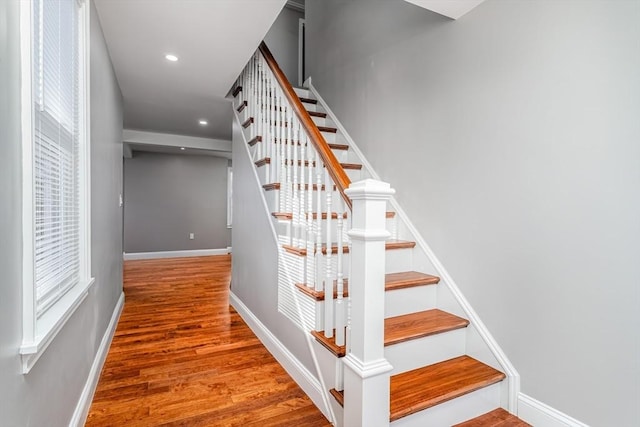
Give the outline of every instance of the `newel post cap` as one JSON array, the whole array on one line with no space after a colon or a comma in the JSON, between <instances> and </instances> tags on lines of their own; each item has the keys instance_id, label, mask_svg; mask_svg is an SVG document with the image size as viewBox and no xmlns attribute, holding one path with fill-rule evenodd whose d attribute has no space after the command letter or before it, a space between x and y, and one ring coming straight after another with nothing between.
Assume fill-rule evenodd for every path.
<instances>
[{"instance_id":1,"label":"newel post cap","mask_svg":"<svg viewBox=\"0 0 640 427\"><path fill-rule=\"evenodd\" d=\"M388 200L395 192L395 190L391 188L389 183L384 182L372 179L365 179L357 182L353 182L345 192L351 200L360 200L364 199L369 200Z\"/></svg>"}]
</instances>

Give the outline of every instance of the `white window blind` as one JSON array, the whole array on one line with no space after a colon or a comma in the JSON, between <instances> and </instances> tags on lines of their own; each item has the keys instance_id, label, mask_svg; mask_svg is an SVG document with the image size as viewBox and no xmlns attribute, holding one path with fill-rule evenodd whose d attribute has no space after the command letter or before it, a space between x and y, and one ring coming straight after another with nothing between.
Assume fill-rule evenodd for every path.
<instances>
[{"instance_id":1,"label":"white window blind","mask_svg":"<svg viewBox=\"0 0 640 427\"><path fill-rule=\"evenodd\" d=\"M80 42L79 31L80 9L76 0L33 0L32 72L33 122L34 224L34 266L37 316L42 314L80 280L80 236L79 145L81 140L80 117Z\"/></svg>"}]
</instances>

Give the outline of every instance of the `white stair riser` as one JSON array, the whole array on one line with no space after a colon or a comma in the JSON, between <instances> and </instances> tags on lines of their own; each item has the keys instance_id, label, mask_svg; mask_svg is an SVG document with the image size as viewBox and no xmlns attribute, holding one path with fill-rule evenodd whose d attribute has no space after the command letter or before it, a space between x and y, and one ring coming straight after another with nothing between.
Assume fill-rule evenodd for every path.
<instances>
[{"instance_id":1,"label":"white stair riser","mask_svg":"<svg viewBox=\"0 0 640 427\"><path fill-rule=\"evenodd\" d=\"M312 116L311 117L314 123L318 126L328 126L327 123L327 119L322 117Z\"/></svg>"},{"instance_id":2,"label":"white stair riser","mask_svg":"<svg viewBox=\"0 0 640 427\"><path fill-rule=\"evenodd\" d=\"M276 189L265 191L265 197L267 200L269 208L271 212L290 212L293 208L293 200L290 201L291 206L283 208L276 204L275 203L280 200L281 194L285 191ZM298 192L297 198L303 197L304 207L305 213L309 208L305 205L308 201L309 191L301 192L303 193ZM336 213L336 201L338 201L339 193L335 190L332 194L332 213ZM317 191L312 190L312 211L317 213ZM324 190L320 196L321 205L321 212L326 212L326 193ZM392 234L395 229L394 218L388 218L387 221L388 229ZM257 168L260 179L266 178L266 171L260 170L267 165ZM349 209L342 203L342 213ZM305 187L307 184L305 181Z\"/></svg>"},{"instance_id":3,"label":"white stair riser","mask_svg":"<svg viewBox=\"0 0 640 427\"><path fill-rule=\"evenodd\" d=\"M405 249L401 250L387 251L386 261L385 268L386 273L395 273L400 272L409 271L413 270L412 266L413 250L411 249ZM399 292L398 290L393 292Z\"/></svg>"},{"instance_id":4,"label":"white stair riser","mask_svg":"<svg viewBox=\"0 0 640 427\"><path fill-rule=\"evenodd\" d=\"M271 182L271 177L269 172L270 168L274 167L274 164L265 164L257 167L257 172L260 180L262 184L265 184ZM359 181L361 176L361 171L359 170L346 169L345 171L352 182ZM308 171L305 171L305 178L307 175Z\"/></svg>"},{"instance_id":5,"label":"white stair riser","mask_svg":"<svg viewBox=\"0 0 640 427\"><path fill-rule=\"evenodd\" d=\"M385 357L393 367L392 375L408 371L450 359L459 356L464 355L465 349L465 329L460 329L404 342L385 347Z\"/></svg>"},{"instance_id":6,"label":"white stair riser","mask_svg":"<svg viewBox=\"0 0 640 427\"><path fill-rule=\"evenodd\" d=\"M307 103L303 102L302 104L308 112L309 111L319 111L318 106L317 104Z\"/></svg>"},{"instance_id":7,"label":"white stair riser","mask_svg":"<svg viewBox=\"0 0 640 427\"><path fill-rule=\"evenodd\" d=\"M389 317L419 311L427 310L435 307L436 293L434 286L418 286L413 288L409 288L385 292L385 317ZM292 279L298 282L304 282L302 274L304 270L306 256L301 256L294 254L287 253L288 262L292 271L294 271ZM407 254L412 251L409 249L395 249L393 250L387 250L385 254L387 265L389 264L389 258L394 256L399 252ZM349 253L343 254L344 277L349 278ZM335 274L337 259L337 254L331 254L331 262L332 270ZM323 270L325 263L325 254L320 257Z\"/></svg>"},{"instance_id":8,"label":"white stair riser","mask_svg":"<svg viewBox=\"0 0 640 427\"><path fill-rule=\"evenodd\" d=\"M436 426L450 426L476 417L492 410L500 406L500 384L495 384L446 402L397 420L390 424L393 427L413 427Z\"/></svg>"},{"instance_id":9,"label":"white stair riser","mask_svg":"<svg viewBox=\"0 0 640 427\"><path fill-rule=\"evenodd\" d=\"M327 143L336 143L336 133L331 132L321 131L321 133Z\"/></svg>"},{"instance_id":10,"label":"white stair riser","mask_svg":"<svg viewBox=\"0 0 640 427\"><path fill-rule=\"evenodd\" d=\"M418 286L390 291L385 292L385 318L393 317L416 312L432 309L436 307L436 286L432 285L426 286Z\"/></svg>"},{"instance_id":11,"label":"white stair riser","mask_svg":"<svg viewBox=\"0 0 640 427\"><path fill-rule=\"evenodd\" d=\"M300 236L307 236L308 225L305 218L306 214L303 218L304 223L297 224L292 220L280 220L274 217L274 220L276 224L276 231L279 235L284 234L291 237ZM331 237L329 241L333 243L338 242L338 219L331 219ZM321 220L321 236L323 244L327 242L327 235L326 231L327 225L327 220ZM347 219L343 219L343 242L348 241L347 233L350 228L350 223ZM311 226L311 233L316 237L317 223L315 219L314 219ZM386 227L388 231L393 228L394 219L390 218L386 220L387 225ZM271 212L275 212L275 205ZM314 236L314 242L316 241Z\"/></svg>"},{"instance_id":12,"label":"white stair riser","mask_svg":"<svg viewBox=\"0 0 640 427\"><path fill-rule=\"evenodd\" d=\"M295 92L299 97L308 98L312 97L309 90L308 89L293 87L295 88L293 88Z\"/></svg>"}]
</instances>

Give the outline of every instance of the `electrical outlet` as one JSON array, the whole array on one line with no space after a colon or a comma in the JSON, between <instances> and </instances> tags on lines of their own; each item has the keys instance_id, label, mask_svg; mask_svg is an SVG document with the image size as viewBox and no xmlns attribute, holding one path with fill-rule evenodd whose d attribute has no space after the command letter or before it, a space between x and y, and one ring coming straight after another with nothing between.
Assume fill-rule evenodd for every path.
<instances>
[{"instance_id":1,"label":"electrical outlet","mask_svg":"<svg viewBox=\"0 0 640 427\"><path fill-rule=\"evenodd\" d=\"M195 234L193 233L189 233L189 238L190 240L194 240L195 236Z\"/></svg>"}]
</instances>

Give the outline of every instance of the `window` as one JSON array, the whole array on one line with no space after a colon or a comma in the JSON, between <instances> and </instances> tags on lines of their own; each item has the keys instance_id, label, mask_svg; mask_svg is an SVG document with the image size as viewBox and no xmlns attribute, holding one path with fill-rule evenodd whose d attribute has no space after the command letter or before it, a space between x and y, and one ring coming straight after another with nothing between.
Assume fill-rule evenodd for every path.
<instances>
[{"instance_id":1,"label":"window","mask_svg":"<svg viewBox=\"0 0 640 427\"><path fill-rule=\"evenodd\" d=\"M88 68L86 50L88 39L88 4L77 0L35 0L21 3L23 193L23 243L24 321L21 353L23 357L23 372L27 373L86 295L90 285L89 226L88 88Z\"/></svg>"}]
</instances>

